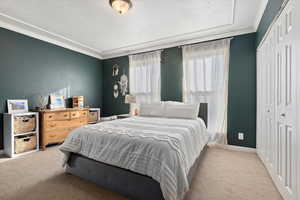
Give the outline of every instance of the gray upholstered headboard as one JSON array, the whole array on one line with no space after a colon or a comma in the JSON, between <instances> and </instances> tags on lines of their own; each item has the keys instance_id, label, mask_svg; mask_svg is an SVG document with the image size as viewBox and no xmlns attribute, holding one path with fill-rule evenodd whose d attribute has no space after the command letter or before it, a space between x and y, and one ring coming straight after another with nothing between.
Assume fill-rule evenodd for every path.
<instances>
[{"instance_id":1,"label":"gray upholstered headboard","mask_svg":"<svg viewBox=\"0 0 300 200\"><path fill-rule=\"evenodd\" d=\"M208 121L208 103L200 103L199 113L199 117L203 119L207 127Z\"/></svg>"}]
</instances>

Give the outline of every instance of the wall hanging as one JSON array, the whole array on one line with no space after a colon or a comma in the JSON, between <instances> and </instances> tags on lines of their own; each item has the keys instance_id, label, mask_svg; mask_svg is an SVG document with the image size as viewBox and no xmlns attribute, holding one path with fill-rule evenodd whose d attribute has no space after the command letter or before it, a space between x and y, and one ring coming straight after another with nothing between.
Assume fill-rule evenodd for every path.
<instances>
[{"instance_id":1,"label":"wall hanging","mask_svg":"<svg viewBox=\"0 0 300 200\"><path fill-rule=\"evenodd\" d=\"M119 94L119 89L118 91L119 87L117 83L116 82L113 86L113 94L114 98L118 98Z\"/></svg>"},{"instance_id":2,"label":"wall hanging","mask_svg":"<svg viewBox=\"0 0 300 200\"><path fill-rule=\"evenodd\" d=\"M120 78L119 85L120 85L120 89L122 96L125 96L128 91L128 79L127 75L123 74Z\"/></svg>"},{"instance_id":3,"label":"wall hanging","mask_svg":"<svg viewBox=\"0 0 300 200\"><path fill-rule=\"evenodd\" d=\"M112 73L113 78L114 76L118 76L119 72L119 67L116 63L114 66L113 64Z\"/></svg>"}]
</instances>

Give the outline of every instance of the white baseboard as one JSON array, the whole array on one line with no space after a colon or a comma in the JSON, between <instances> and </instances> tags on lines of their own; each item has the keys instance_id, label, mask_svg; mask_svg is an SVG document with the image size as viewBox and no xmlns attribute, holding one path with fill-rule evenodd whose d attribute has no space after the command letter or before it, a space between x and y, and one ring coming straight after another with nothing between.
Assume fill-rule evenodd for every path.
<instances>
[{"instance_id":1,"label":"white baseboard","mask_svg":"<svg viewBox=\"0 0 300 200\"><path fill-rule=\"evenodd\" d=\"M273 182L281 195L282 195L283 199L288 200L289 198L289 194L287 187L285 187L282 183L281 178L277 175L276 174L274 167L271 165L270 164L258 150L257 152L258 156L264 165L269 174L273 181Z\"/></svg>"},{"instance_id":2,"label":"white baseboard","mask_svg":"<svg viewBox=\"0 0 300 200\"><path fill-rule=\"evenodd\" d=\"M243 147L241 146L229 145L215 144L212 146L214 146L225 149L230 150L243 152L256 153L256 149L254 148Z\"/></svg>"}]
</instances>

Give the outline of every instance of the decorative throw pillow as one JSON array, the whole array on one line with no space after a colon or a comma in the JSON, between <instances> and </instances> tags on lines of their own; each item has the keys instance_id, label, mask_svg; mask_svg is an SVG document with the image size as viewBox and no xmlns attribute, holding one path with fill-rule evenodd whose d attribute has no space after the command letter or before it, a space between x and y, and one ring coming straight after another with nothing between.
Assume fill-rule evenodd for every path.
<instances>
[{"instance_id":1,"label":"decorative throw pillow","mask_svg":"<svg viewBox=\"0 0 300 200\"><path fill-rule=\"evenodd\" d=\"M140 116L145 116L160 117L164 117L164 104L162 103L153 103L151 104L141 104L140 107Z\"/></svg>"},{"instance_id":2,"label":"decorative throw pillow","mask_svg":"<svg viewBox=\"0 0 300 200\"><path fill-rule=\"evenodd\" d=\"M199 108L200 104L179 104L181 103L175 104L170 104L166 103L165 106L165 117L170 118L175 118L192 119L196 119L198 118Z\"/></svg>"}]
</instances>

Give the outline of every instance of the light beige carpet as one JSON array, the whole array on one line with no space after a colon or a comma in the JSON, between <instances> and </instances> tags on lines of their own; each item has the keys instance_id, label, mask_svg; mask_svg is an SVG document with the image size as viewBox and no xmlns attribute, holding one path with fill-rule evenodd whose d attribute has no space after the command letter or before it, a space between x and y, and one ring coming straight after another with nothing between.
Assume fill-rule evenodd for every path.
<instances>
[{"instance_id":1,"label":"light beige carpet","mask_svg":"<svg viewBox=\"0 0 300 200\"><path fill-rule=\"evenodd\" d=\"M61 155L56 146L52 147L43 152L34 153L23 157L2 162L4 158L0 158L0 199L3 200L118 200L127 199L120 195L109 191L74 176L65 174L61 164ZM197 174L191 187L191 190L187 193L186 200L281 200L282 198L276 189L262 164L256 154L231 151L218 148L209 148L202 161Z\"/></svg>"}]
</instances>

